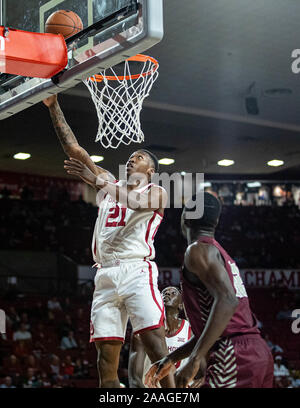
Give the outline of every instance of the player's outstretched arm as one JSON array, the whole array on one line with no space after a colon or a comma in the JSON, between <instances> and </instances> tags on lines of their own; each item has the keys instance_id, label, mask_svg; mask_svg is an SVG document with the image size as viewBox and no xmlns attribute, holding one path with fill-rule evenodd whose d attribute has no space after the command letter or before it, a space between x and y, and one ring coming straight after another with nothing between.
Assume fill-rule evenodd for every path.
<instances>
[{"instance_id":1,"label":"player's outstretched arm","mask_svg":"<svg viewBox=\"0 0 300 408\"><path fill-rule=\"evenodd\" d=\"M43 101L44 104L48 107L50 115L55 131L62 146L64 151L68 157L72 157L79 160L88 166L88 167L96 176L102 173L106 173L106 170L100 167L96 166L85 149L80 146L73 132L68 124L60 107L57 99L57 95L53 95Z\"/></svg>"},{"instance_id":2,"label":"player's outstretched arm","mask_svg":"<svg viewBox=\"0 0 300 408\"><path fill-rule=\"evenodd\" d=\"M93 187L93 188L98 189L97 184L96 186L97 175L96 175L89 169L87 165L82 162L81 161L71 157L69 160L65 160L64 163L64 168L68 174L73 175L79 177L85 182ZM106 172L102 174L102 178L105 178L106 180L110 180L115 183L115 179L114 177L110 172L106 171Z\"/></svg>"},{"instance_id":3,"label":"player's outstretched arm","mask_svg":"<svg viewBox=\"0 0 300 408\"><path fill-rule=\"evenodd\" d=\"M214 300L207 322L200 338L199 339L193 352L193 356L205 357L211 348L222 334L227 326L237 307L239 302L229 277L225 268L220 262L218 258L218 252L215 247L206 245L201 243L194 243L187 249L184 262L188 270L194 273L207 288Z\"/></svg>"},{"instance_id":4,"label":"player's outstretched arm","mask_svg":"<svg viewBox=\"0 0 300 408\"><path fill-rule=\"evenodd\" d=\"M126 207L136 211L158 211L161 213L163 213L168 201L168 196L166 191L162 187L158 186L152 186L150 190L146 192L139 193L134 190L128 191L127 186L119 186L104 179L102 175L98 175L96 185L104 191L111 195L112 198L120 203Z\"/></svg>"},{"instance_id":5,"label":"player's outstretched arm","mask_svg":"<svg viewBox=\"0 0 300 408\"><path fill-rule=\"evenodd\" d=\"M224 331L233 315L239 303L228 275L225 267L221 265L217 256L217 252L216 248L200 243L194 243L187 249L184 262L188 270L194 273L207 288L214 300L208 319L200 337L197 342L186 364L176 372L175 380L177 388L186 388L190 382L194 379L197 374L204 380L206 369L206 358L211 348L220 337Z\"/></svg>"},{"instance_id":6,"label":"player's outstretched arm","mask_svg":"<svg viewBox=\"0 0 300 408\"><path fill-rule=\"evenodd\" d=\"M128 372L129 388L145 388L143 381L144 368L144 364L146 355L142 342L137 335L132 335L131 339L129 356L128 367Z\"/></svg>"}]
</instances>

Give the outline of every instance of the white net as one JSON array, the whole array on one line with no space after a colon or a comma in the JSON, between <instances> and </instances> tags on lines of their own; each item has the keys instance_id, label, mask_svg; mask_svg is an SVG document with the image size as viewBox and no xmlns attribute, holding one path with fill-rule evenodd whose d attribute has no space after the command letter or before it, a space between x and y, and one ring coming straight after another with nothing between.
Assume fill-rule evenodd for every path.
<instances>
[{"instance_id":1,"label":"white net","mask_svg":"<svg viewBox=\"0 0 300 408\"><path fill-rule=\"evenodd\" d=\"M105 148L116 148L122 143L128 146L131 142L140 143L144 141L144 135L141 127L140 116L144 99L148 96L153 85L158 76L158 62L150 56L138 55L125 61L121 75L116 73L115 68L111 67L102 72L99 76L95 75L84 81L90 92L97 111L99 125L95 142L100 141ZM133 74L131 71L136 67L137 61L141 68L138 74Z\"/></svg>"}]
</instances>

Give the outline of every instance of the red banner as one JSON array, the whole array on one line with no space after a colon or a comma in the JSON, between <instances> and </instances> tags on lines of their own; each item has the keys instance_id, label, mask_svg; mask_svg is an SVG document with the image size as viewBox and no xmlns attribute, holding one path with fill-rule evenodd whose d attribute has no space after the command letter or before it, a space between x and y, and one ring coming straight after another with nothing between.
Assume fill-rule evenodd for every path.
<instances>
[{"instance_id":1,"label":"red banner","mask_svg":"<svg viewBox=\"0 0 300 408\"><path fill-rule=\"evenodd\" d=\"M277 269L275 270L254 269L248 269L246 270L240 270L240 274L246 287L250 288L253 287L270 287L283 285L292 289L300 289L300 270L283 270ZM158 280L160 287L173 286L179 286L180 282L180 267L175 268L161 267L159 270ZM93 279L95 274L96 270L86 266L79 266L78 271L78 279L87 280Z\"/></svg>"},{"instance_id":2,"label":"red banner","mask_svg":"<svg viewBox=\"0 0 300 408\"><path fill-rule=\"evenodd\" d=\"M287 287L291 289L300 289L300 270L286 270L276 269L272 270L258 269L248 269L246 270L240 270L240 274L243 281L246 287L262 287L283 286ZM159 269L159 282L162 287L169 286L178 286L180 281L180 268L170 268L164 267Z\"/></svg>"},{"instance_id":3,"label":"red banner","mask_svg":"<svg viewBox=\"0 0 300 408\"><path fill-rule=\"evenodd\" d=\"M255 269L241 270L241 275L243 280L246 287L269 287L282 285L291 289L295 289L300 288L300 270L283 270L277 269L271 270Z\"/></svg>"}]
</instances>

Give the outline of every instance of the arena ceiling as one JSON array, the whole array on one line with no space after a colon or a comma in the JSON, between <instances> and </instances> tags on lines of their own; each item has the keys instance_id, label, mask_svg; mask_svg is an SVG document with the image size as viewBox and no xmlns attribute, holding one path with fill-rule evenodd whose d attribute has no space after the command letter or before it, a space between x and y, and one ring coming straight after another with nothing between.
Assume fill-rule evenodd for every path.
<instances>
[{"instance_id":1,"label":"arena ceiling","mask_svg":"<svg viewBox=\"0 0 300 408\"><path fill-rule=\"evenodd\" d=\"M165 35L162 42L149 50L149 54L160 61L160 76L144 106L142 120L145 137L145 144L106 150L94 142L97 126L97 119L93 104L84 85L80 85L60 95L61 105L68 121L82 146L91 154L102 154L105 158L101 165L116 173L118 163L124 163L131 152L141 146L151 149L159 158L170 157L175 158L175 165L162 167L167 171L204 172L208 175L235 177L239 175L249 176L262 175L267 179L282 174L289 178L300 179L300 74L294 74L291 69L293 49L300 48L300 3L293 0L225 0L187 0L164 0L165 24ZM0 123L0 170L59 176L64 176L63 164L64 155L54 133L47 109L41 103ZM255 115L247 113L244 99L249 96L256 98L259 113ZM30 152L32 156L28 161L13 160L12 155L20 151ZM284 166L276 169L267 166L266 162L274 158L284 160ZM226 168L218 167L217 161L224 158L233 159L236 165Z\"/></svg>"}]
</instances>

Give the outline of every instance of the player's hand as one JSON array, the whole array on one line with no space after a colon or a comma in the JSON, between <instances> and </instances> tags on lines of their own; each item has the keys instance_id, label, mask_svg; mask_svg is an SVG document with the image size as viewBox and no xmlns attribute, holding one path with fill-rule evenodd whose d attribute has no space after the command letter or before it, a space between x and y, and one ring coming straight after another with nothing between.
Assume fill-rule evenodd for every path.
<instances>
[{"instance_id":1,"label":"player's hand","mask_svg":"<svg viewBox=\"0 0 300 408\"><path fill-rule=\"evenodd\" d=\"M191 387L193 388L203 385L205 377L207 365L205 357L201 358L200 360L193 357L190 357L186 364L176 372L175 376L175 380L176 388L188 388L190 383L192 383ZM197 374L197 380L193 381L196 376Z\"/></svg>"},{"instance_id":2,"label":"player's hand","mask_svg":"<svg viewBox=\"0 0 300 408\"><path fill-rule=\"evenodd\" d=\"M145 377L145 384L150 388L157 388L159 385L159 381L165 377L170 373L175 371L176 369L172 360L167 356L153 364L147 373Z\"/></svg>"},{"instance_id":3,"label":"player's hand","mask_svg":"<svg viewBox=\"0 0 300 408\"><path fill-rule=\"evenodd\" d=\"M203 378L197 379L195 378L193 382L191 382L193 383L189 385L189 388L199 388L203 386L201 385L203 385L205 381L205 377L201 377Z\"/></svg>"},{"instance_id":4,"label":"player's hand","mask_svg":"<svg viewBox=\"0 0 300 408\"><path fill-rule=\"evenodd\" d=\"M51 95L51 96L43 100L43 102L48 108L55 104L57 101L57 95Z\"/></svg>"},{"instance_id":5,"label":"player's hand","mask_svg":"<svg viewBox=\"0 0 300 408\"><path fill-rule=\"evenodd\" d=\"M96 182L96 177L86 165L77 159L71 158L69 160L65 160L64 163L65 163L64 167L68 174L77 176L79 177L87 183L93 186L95 186Z\"/></svg>"}]
</instances>

